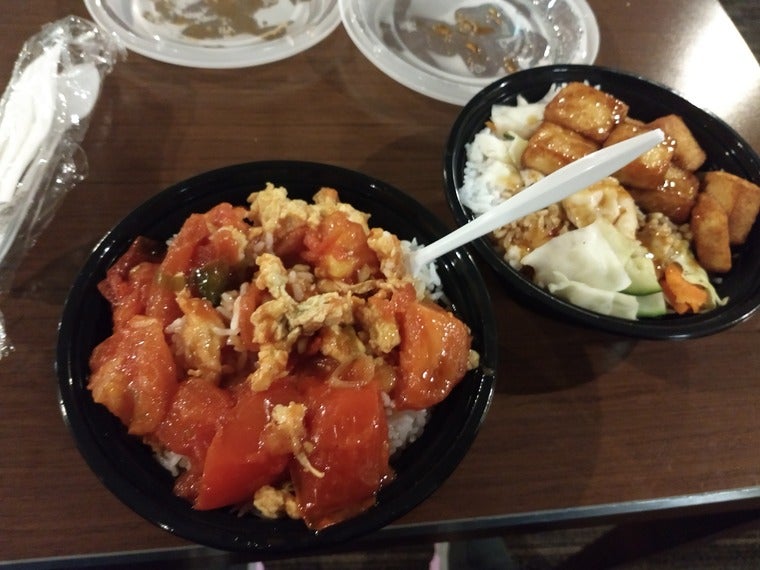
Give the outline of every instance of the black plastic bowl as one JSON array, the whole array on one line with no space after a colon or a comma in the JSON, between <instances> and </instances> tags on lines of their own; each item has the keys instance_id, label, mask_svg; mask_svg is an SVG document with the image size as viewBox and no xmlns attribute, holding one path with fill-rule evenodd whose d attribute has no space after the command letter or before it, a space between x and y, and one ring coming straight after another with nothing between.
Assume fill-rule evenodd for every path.
<instances>
[{"instance_id":1,"label":"black plastic bowl","mask_svg":"<svg viewBox=\"0 0 760 570\"><path fill-rule=\"evenodd\" d=\"M376 530L402 516L428 497L454 470L469 449L490 404L497 360L496 324L485 284L471 257L460 251L439 260L439 274L453 311L471 327L474 348L481 354L481 367L468 373L447 399L435 408L421 437L392 461L397 474L396 479L379 492L376 505L357 517L318 532L311 531L300 521L286 520L268 521L252 515L240 517L227 510L194 511L189 503L172 495L172 476L157 464L148 448L126 432L118 419L93 401L87 387L89 373L88 360L93 348L111 333L110 308L95 286L138 234L163 241L177 232L185 219L193 212L201 212L224 200L245 206L247 196L269 182L286 187L290 197L309 200L322 185L336 188L342 200L371 215L370 224L396 233L401 238L427 243L447 231L444 225L416 201L385 183L343 168L311 163L278 161L243 164L208 172L172 186L137 208L104 237L94 250L72 287L62 314L57 352L57 369L62 410L82 455L106 487L128 506L155 525L188 540L219 549L271 555L291 554L333 546Z\"/></svg>"},{"instance_id":2,"label":"black plastic bowl","mask_svg":"<svg viewBox=\"0 0 760 570\"><path fill-rule=\"evenodd\" d=\"M646 121L672 113L682 117L707 154L707 160L700 171L722 169L760 184L760 157L731 127L715 116L695 106L668 88L637 76L602 67L582 65L554 65L518 72L493 83L474 96L463 109L453 125L446 147L444 169L446 197L454 217L462 225L475 217L460 201L459 192L467 159L466 146L485 125L494 104L515 104L518 94L534 102L543 97L551 86L574 81L585 81L619 98L630 106L629 116ZM705 336L724 330L750 317L760 304L760 223L756 223L745 245L735 249L732 270L714 281L718 294L730 298L726 305L704 314L683 316L671 315L634 321L601 315L575 306L552 295L509 266L486 236L477 240L473 246L502 278L509 291L518 299L538 311L578 324L626 336L653 339L684 339Z\"/></svg>"}]
</instances>

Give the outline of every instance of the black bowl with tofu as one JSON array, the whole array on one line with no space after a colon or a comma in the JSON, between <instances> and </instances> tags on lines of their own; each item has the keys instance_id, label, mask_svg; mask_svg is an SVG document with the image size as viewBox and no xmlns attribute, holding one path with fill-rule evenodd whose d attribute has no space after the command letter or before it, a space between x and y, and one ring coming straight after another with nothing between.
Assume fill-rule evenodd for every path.
<instances>
[{"instance_id":1,"label":"black bowl with tofu","mask_svg":"<svg viewBox=\"0 0 760 570\"><path fill-rule=\"evenodd\" d=\"M173 238L191 215L206 212L223 202L246 208L249 195L270 183L287 188L289 198L311 202L313 195L323 187L334 188L340 200L369 215L369 225L395 233L402 240L432 241L446 232L446 226L414 199L386 183L357 172L325 164L291 161L270 161L235 165L205 173L173 185L139 206L111 230L94 249L74 283L64 307L59 332L56 363L62 413L85 460L104 486L136 513L157 526L184 539L221 550L244 552L259 559L296 555L336 547L388 525L418 505L449 477L467 452L490 405L497 363L496 325L487 290L473 258L461 250L442 257L437 265L444 305L470 327L473 349L480 354L480 365L469 370L443 401L433 407L418 438L389 458L395 475L377 493L375 503L355 516L314 531L301 521L286 518L269 519L233 506L199 510L173 493L175 480L140 437L130 435L121 421L104 406L96 403L88 386L91 374L90 359L95 348L112 335L114 324L111 307L98 289L109 268L119 261L138 235L161 244ZM397 427L415 433L420 426L401 422ZM147 360L152 366L165 352L154 351ZM229 335L233 328L231 318L229 331L213 327L214 334ZM198 413L210 408L215 400L209 396ZM351 443L368 439L358 436ZM227 236L240 235L229 229ZM203 228L212 222L204 218ZM294 230L286 235L298 237Z\"/></svg>"},{"instance_id":2,"label":"black bowl with tofu","mask_svg":"<svg viewBox=\"0 0 760 570\"><path fill-rule=\"evenodd\" d=\"M714 334L749 318L760 304L760 222L755 222L760 204L760 157L734 129L711 113L696 106L666 86L615 69L582 65L556 65L522 71L508 76L483 89L461 111L450 132L446 148L444 169L446 197L457 223L464 224L523 185L601 147L658 126L666 133L666 141L598 186L588 189L577 199L520 221L523 227L511 227L475 241L474 247L499 275L510 293L536 310L578 324L626 336L653 339L684 339ZM595 284L591 289L562 273L599 262L611 241L604 239L577 251L581 255L572 267L552 268L558 256L567 258L569 238L555 239L583 226L589 235L599 233L586 225L602 216L635 243L636 256L651 258L646 287L641 288L627 261L630 249L611 248L633 283L622 290L620 283L608 291ZM616 209L606 211L611 199Z\"/></svg>"}]
</instances>

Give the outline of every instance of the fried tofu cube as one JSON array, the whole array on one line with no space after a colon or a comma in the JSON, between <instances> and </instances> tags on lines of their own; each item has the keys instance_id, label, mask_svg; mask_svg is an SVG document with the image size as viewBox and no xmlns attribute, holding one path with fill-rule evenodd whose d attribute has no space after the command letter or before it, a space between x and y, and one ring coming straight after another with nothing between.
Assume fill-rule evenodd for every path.
<instances>
[{"instance_id":1,"label":"fried tofu cube","mask_svg":"<svg viewBox=\"0 0 760 570\"><path fill-rule=\"evenodd\" d=\"M725 176L726 173L722 171L712 171L704 173L702 177L702 189L713 196L721 205L726 212L730 213L733 209L738 193L737 191L738 187L732 183L730 178Z\"/></svg>"},{"instance_id":2,"label":"fried tofu cube","mask_svg":"<svg viewBox=\"0 0 760 570\"><path fill-rule=\"evenodd\" d=\"M679 225L688 222L700 188L700 182L696 175L675 165L671 165L666 172L665 181L659 188L652 190L629 187L628 190L641 210L647 213L660 212L666 215L674 223Z\"/></svg>"},{"instance_id":3,"label":"fried tofu cube","mask_svg":"<svg viewBox=\"0 0 760 570\"><path fill-rule=\"evenodd\" d=\"M660 128L668 137L672 138L675 143L673 158L673 162L677 165L686 170L694 172L702 166L706 159L706 154L697 141L688 127L680 116L672 114L655 119L647 125L653 128Z\"/></svg>"},{"instance_id":4,"label":"fried tofu cube","mask_svg":"<svg viewBox=\"0 0 760 570\"><path fill-rule=\"evenodd\" d=\"M696 256L701 265L708 271L722 273L730 271L732 263L729 239L728 220L728 215L718 200L708 193L700 191L691 214L691 226Z\"/></svg>"},{"instance_id":5,"label":"fried tofu cube","mask_svg":"<svg viewBox=\"0 0 760 570\"><path fill-rule=\"evenodd\" d=\"M613 175L624 185L642 189L656 190L665 184L666 175L671 164L674 147L672 141L666 136L665 140L635 159ZM626 121L615 127L602 146L607 147L640 134L654 130L639 121Z\"/></svg>"},{"instance_id":6,"label":"fried tofu cube","mask_svg":"<svg viewBox=\"0 0 760 570\"><path fill-rule=\"evenodd\" d=\"M577 133L551 122L543 121L531 137L522 155L522 163L524 167L534 169L546 175L598 149L599 145Z\"/></svg>"},{"instance_id":7,"label":"fried tofu cube","mask_svg":"<svg viewBox=\"0 0 760 570\"><path fill-rule=\"evenodd\" d=\"M712 196L718 201L728 214L730 242L733 245L739 245L744 243L760 211L760 186L740 177L724 171L711 171L704 174L702 185L703 191Z\"/></svg>"},{"instance_id":8,"label":"fried tofu cube","mask_svg":"<svg viewBox=\"0 0 760 570\"><path fill-rule=\"evenodd\" d=\"M546 106L544 112L544 119L562 126L599 143L603 142L609 135L613 128L627 117L628 105L611 95L584 83L578 82L571 82L561 89Z\"/></svg>"}]
</instances>

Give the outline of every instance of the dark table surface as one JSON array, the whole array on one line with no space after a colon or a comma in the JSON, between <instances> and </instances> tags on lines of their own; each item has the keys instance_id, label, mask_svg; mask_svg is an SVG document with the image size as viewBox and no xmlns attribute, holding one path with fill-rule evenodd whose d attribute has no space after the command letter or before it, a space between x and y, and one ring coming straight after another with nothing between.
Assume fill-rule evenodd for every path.
<instances>
[{"instance_id":1,"label":"dark table surface","mask_svg":"<svg viewBox=\"0 0 760 570\"><path fill-rule=\"evenodd\" d=\"M332 163L372 175L412 194L452 226L441 180L443 145L460 108L424 97L391 80L363 57L340 27L316 47L281 62L240 70L199 70L168 65L131 53L108 77L83 146L90 165L88 177L67 196L56 216L19 268L1 306L15 350L0 365L0 559L9 561L181 547L188 545L140 518L108 493L81 458L60 416L53 365L58 320L67 291L90 249L107 230L140 203L167 186L205 170L250 160L289 159ZM718 335L685 342L637 341L577 328L542 317L516 304L484 265L500 327L501 368L492 407L473 448L448 481L424 503L369 541L393 540L416 535L442 539L469 530L501 531L521 525L560 522L577 524L608 517L655 516L670 509L734 509L757 503L760 492L760 418L757 412L760 318L756 317ZM597 64L623 69L667 85L729 123L756 149L760 148L760 66L717 0L640 0L626 3L590 0L602 35ZM44 24L70 14L88 16L83 4L74 0L30 0L10 6L0 21L0 77L8 77L23 41Z\"/></svg>"}]
</instances>

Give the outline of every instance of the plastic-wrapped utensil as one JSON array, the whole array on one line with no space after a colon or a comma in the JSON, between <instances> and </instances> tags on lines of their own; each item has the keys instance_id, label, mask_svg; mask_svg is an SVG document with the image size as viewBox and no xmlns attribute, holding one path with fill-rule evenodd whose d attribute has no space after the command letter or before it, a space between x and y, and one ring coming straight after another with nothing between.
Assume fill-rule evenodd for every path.
<instances>
[{"instance_id":1,"label":"plastic-wrapped utensil","mask_svg":"<svg viewBox=\"0 0 760 570\"><path fill-rule=\"evenodd\" d=\"M63 196L85 177L87 167L85 155L79 145L85 136L92 110L99 96L102 80L111 72L116 61L127 53L116 37L103 31L93 23L75 16L69 16L45 26L25 42L17 58L10 80L0 101L0 301L9 288L18 263L50 221ZM0 312L0 358L11 349Z\"/></svg>"}]
</instances>

